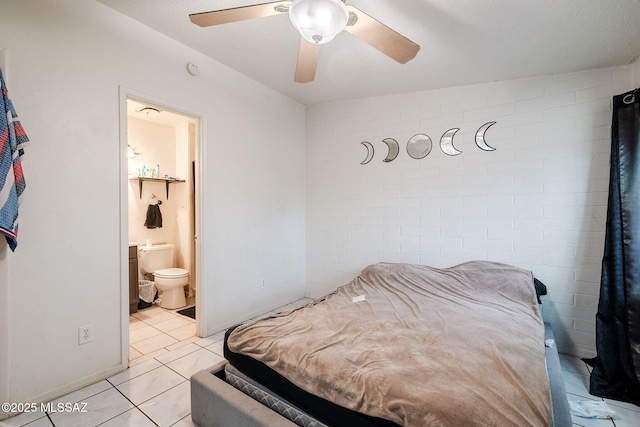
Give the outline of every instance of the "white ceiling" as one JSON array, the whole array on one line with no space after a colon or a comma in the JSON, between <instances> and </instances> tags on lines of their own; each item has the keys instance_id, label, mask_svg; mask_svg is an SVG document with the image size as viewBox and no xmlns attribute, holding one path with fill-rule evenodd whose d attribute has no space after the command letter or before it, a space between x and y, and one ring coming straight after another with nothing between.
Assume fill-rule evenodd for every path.
<instances>
[{"instance_id":1,"label":"white ceiling","mask_svg":"<svg viewBox=\"0 0 640 427\"><path fill-rule=\"evenodd\" d=\"M350 3L422 46L416 58L403 66L344 31L322 48L315 81L303 84L292 82L300 38L286 14L205 28L191 24L188 14L266 2L266 0L96 0L176 40L305 105L310 105L375 96L570 72L630 64L640 56L640 0L346 0Z\"/></svg>"}]
</instances>

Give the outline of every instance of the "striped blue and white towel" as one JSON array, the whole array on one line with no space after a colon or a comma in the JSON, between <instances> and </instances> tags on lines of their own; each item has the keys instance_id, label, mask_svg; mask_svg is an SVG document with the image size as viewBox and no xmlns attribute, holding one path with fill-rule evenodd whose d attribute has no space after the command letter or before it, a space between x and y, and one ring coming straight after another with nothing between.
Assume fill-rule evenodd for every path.
<instances>
[{"instance_id":1,"label":"striped blue and white towel","mask_svg":"<svg viewBox=\"0 0 640 427\"><path fill-rule=\"evenodd\" d=\"M8 91L0 69L0 86L1 90L0 99L0 234L4 235L12 251L17 248L18 224L18 209L25 186L25 182L21 162L21 157L24 153L23 149L29 140L19 120L12 103L8 96Z\"/></svg>"}]
</instances>

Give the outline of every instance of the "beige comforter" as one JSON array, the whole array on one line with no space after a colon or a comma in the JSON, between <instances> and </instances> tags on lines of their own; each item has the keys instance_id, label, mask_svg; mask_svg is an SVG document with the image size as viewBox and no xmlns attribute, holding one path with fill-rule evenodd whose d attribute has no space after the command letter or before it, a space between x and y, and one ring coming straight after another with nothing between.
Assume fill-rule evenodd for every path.
<instances>
[{"instance_id":1,"label":"beige comforter","mask_svg":"<svg viewBox=\"0 0 640 427\"><path fill-rule=\"evenodd\" d=\"M544 356L544 326L538 308L531 272L496 263L475 261L444 269L415 265L381 263L367 267L350 283L331 294L304 307L237 328L228 339L229 349L261 361L306 391L356 411L395 422L404 426L551 426L551 402Z\"/></svg>"}]
</instances>

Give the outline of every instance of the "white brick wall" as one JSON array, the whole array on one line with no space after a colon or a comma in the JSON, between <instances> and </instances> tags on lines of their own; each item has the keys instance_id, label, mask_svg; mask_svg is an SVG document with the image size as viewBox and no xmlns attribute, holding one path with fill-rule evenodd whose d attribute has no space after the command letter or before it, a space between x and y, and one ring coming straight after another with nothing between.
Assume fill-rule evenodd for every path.
<instances>
[{"instance_id":1,"label":"white brick wall","mask_svg":"<svg viewBox=\"0 0 640 427\"><path fill-rule=\"evenodd\" d=\"M352 101L307 108L307 295L317 297L347 283L365 266L380 261L414 263L445 267L476 259L499 261L530 270L550 288L543 304L543 317L553 324L560 350L566 353L587 357L595 355L595 325L606 217L610 145L611 97L632 88L634 71L632 66L602 69L566 75L551 76ZM425 133L433 140L433 149L425 159L415 160L406 154L406 141L417 133ZM453 127L461 128L454 138L454 145L464 153L456 157L446 156L438 144L443 133ZM475 147L475 131L489 120L498 122L486 132L486 141L497 150L487 153ZM401 150L394 162L382 163L387 153L384 137L398 140ZM360 142L367 140L375 146L375 156L368 165L359 165L367 152Z\"/></svg>"}]
</instances>

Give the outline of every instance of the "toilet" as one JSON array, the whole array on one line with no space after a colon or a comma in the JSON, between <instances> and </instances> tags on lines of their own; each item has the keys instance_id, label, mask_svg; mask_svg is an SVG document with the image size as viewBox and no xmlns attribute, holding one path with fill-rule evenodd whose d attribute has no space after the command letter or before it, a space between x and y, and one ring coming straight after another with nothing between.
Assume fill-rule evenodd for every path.
<instances>
[{"instance_id":1,"label":"toilet","mask_svg":"<svg viewBox=\"0 0 640 427\"><path fill-rule=\"evenodd\" d=\"M140 246L138 257L140 270L144 274L151 273L157 289L162 292L159 306L168 309L173 309L183 307L187 304L183 287L189 283L189 274L188 270L173 267L173 263L174 245L170 244L158 244L160 245Z\"/></svg>"}]
</instances>

